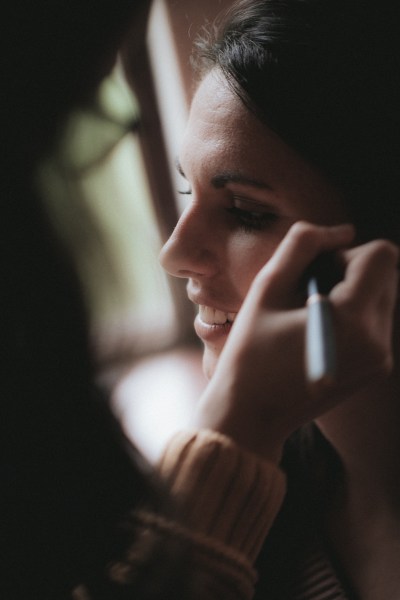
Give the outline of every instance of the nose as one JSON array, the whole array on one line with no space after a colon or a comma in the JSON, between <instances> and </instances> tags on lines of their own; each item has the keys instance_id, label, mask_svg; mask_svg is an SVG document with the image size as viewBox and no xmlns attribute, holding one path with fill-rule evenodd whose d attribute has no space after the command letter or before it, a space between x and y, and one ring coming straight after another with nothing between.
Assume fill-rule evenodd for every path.
<instances>
[{"instance_id":1,"label":"nose","mask_svg":"<svg viewBox=\"0 0 400 600\"><path fill-rule=\"evenodd\" d=\"M160 262L162 266L170 275L183 278L191 278L211 276L217 271L217 256L215 251L212 247L214 235L211 229L212 227L206 213L194 204L185 209L170 237L163 247L160 254Z\"/></svg>"}]
</instances>

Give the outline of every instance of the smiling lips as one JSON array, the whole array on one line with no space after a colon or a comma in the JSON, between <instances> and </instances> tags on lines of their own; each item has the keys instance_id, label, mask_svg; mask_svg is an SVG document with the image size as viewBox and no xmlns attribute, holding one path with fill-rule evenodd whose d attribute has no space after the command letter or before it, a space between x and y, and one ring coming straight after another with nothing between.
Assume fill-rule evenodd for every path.
<instances>
[{"instance_id":1,"label":"smiling lips","mask_svg":"<svg viewBox=\"0 0 400 600\"><path fill-rule=\"evenodd\" d=\"M233 323L236 317L237 313L231 312L226 312L207 306L203 305L199 305L199 317L202 322L207 325L223 325L227 323Z\"/></svg>"}]
</instances>

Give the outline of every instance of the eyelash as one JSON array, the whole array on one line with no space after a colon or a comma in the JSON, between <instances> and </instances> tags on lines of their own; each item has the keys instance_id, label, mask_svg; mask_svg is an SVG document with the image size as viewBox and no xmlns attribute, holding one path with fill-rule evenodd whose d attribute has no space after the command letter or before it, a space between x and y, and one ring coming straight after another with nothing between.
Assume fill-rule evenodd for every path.
<instances>
[{"instance_id":1,"label":"eyelash","mask_svg":"<svg viewBox=\"0 0 400 600\"><path fill-rule=\"evenodd\" d=\"M236 219L242 229L247 232L260 231L277 220L278 216L271 212L260 212L248 211L232 205L231 207L224 209ZM191 195L193 190L189 189L190 190L178 190L179 195Z\"/></svg>"},{"instance_id":2,"label":"eyelash","mask_svg":"<svg viewBox=\"0 0 400 600\"><path fill-rule=\"evenodd\" d=\"M278 218L276 214L265 212L257 213L241 209L235 206L233 206L226 209L228 213L233 215L238 222L240 226L244 231L249 232L262 230L269 225L275 222Z\"/></svg>"}]
</instances>

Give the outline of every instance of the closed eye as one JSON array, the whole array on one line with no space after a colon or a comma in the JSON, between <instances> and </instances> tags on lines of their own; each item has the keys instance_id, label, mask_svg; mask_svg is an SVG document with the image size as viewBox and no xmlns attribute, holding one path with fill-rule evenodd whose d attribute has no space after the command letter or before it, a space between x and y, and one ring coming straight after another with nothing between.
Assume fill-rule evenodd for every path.
<instances>
[{"instance_id":1,"label":"closed eye","mask_svg":"<svg viewBox=\"0 0 400 600\"><path fill-rule=\"evenodd\" d=\"M279 218L278 214L265 205L239 196L233 196L231 206L226 208L226 211L234 217L241 228L246 231L262 230L274 223Z\"/></svg>"},{"instance_id":2,"label":"closed eye","mask_svg":"<svg viewBox=\"0 0 400 600\"><path fill-rule=\"evenodd\" d=\"M273 223L278 219L278 215L271 213L256 213L240 209L237 207L231 207L226 209L228 213L229 213L235 217L239 224L245 231L262 230Z\"/></svg>"}]
</instances>

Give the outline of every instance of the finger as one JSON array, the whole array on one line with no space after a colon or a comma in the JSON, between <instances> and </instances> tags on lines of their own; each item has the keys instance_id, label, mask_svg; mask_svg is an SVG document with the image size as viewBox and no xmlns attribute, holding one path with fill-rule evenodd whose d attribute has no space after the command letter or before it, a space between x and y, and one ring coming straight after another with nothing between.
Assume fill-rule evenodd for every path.
<instances>
[{"instance_id":1,"label":"finger","mask_svg":"<svg viewBox=\"0 0 400 600\"><path fill-rule=\"evenodd\" d=\"M343 280L331 294L333 301L337 298L340 302L350 304L356 309L372 304L378 304L387 309L392 307L397 295L399 250L397 246L385 240L375 240L361 246L343 252L343 258L346 266Z\"/></svg>"},{"instance_id":2,"label":"finger","mask_svg":"<svg viewBox=\"0 0 400 600\"><path fill-rule=\"evenodd\" d=\"M350 245L356 235L353 225L346 224L330 227L318 226L304 222L296 222L291 228L277 249L272 257L259 273L256 278L255 283L256 292L262 294L264 300L271 306L281 306L286 303L298 286L303 273L313 260L321 253L336 250Z\"/></svg>"}]
</instances>

